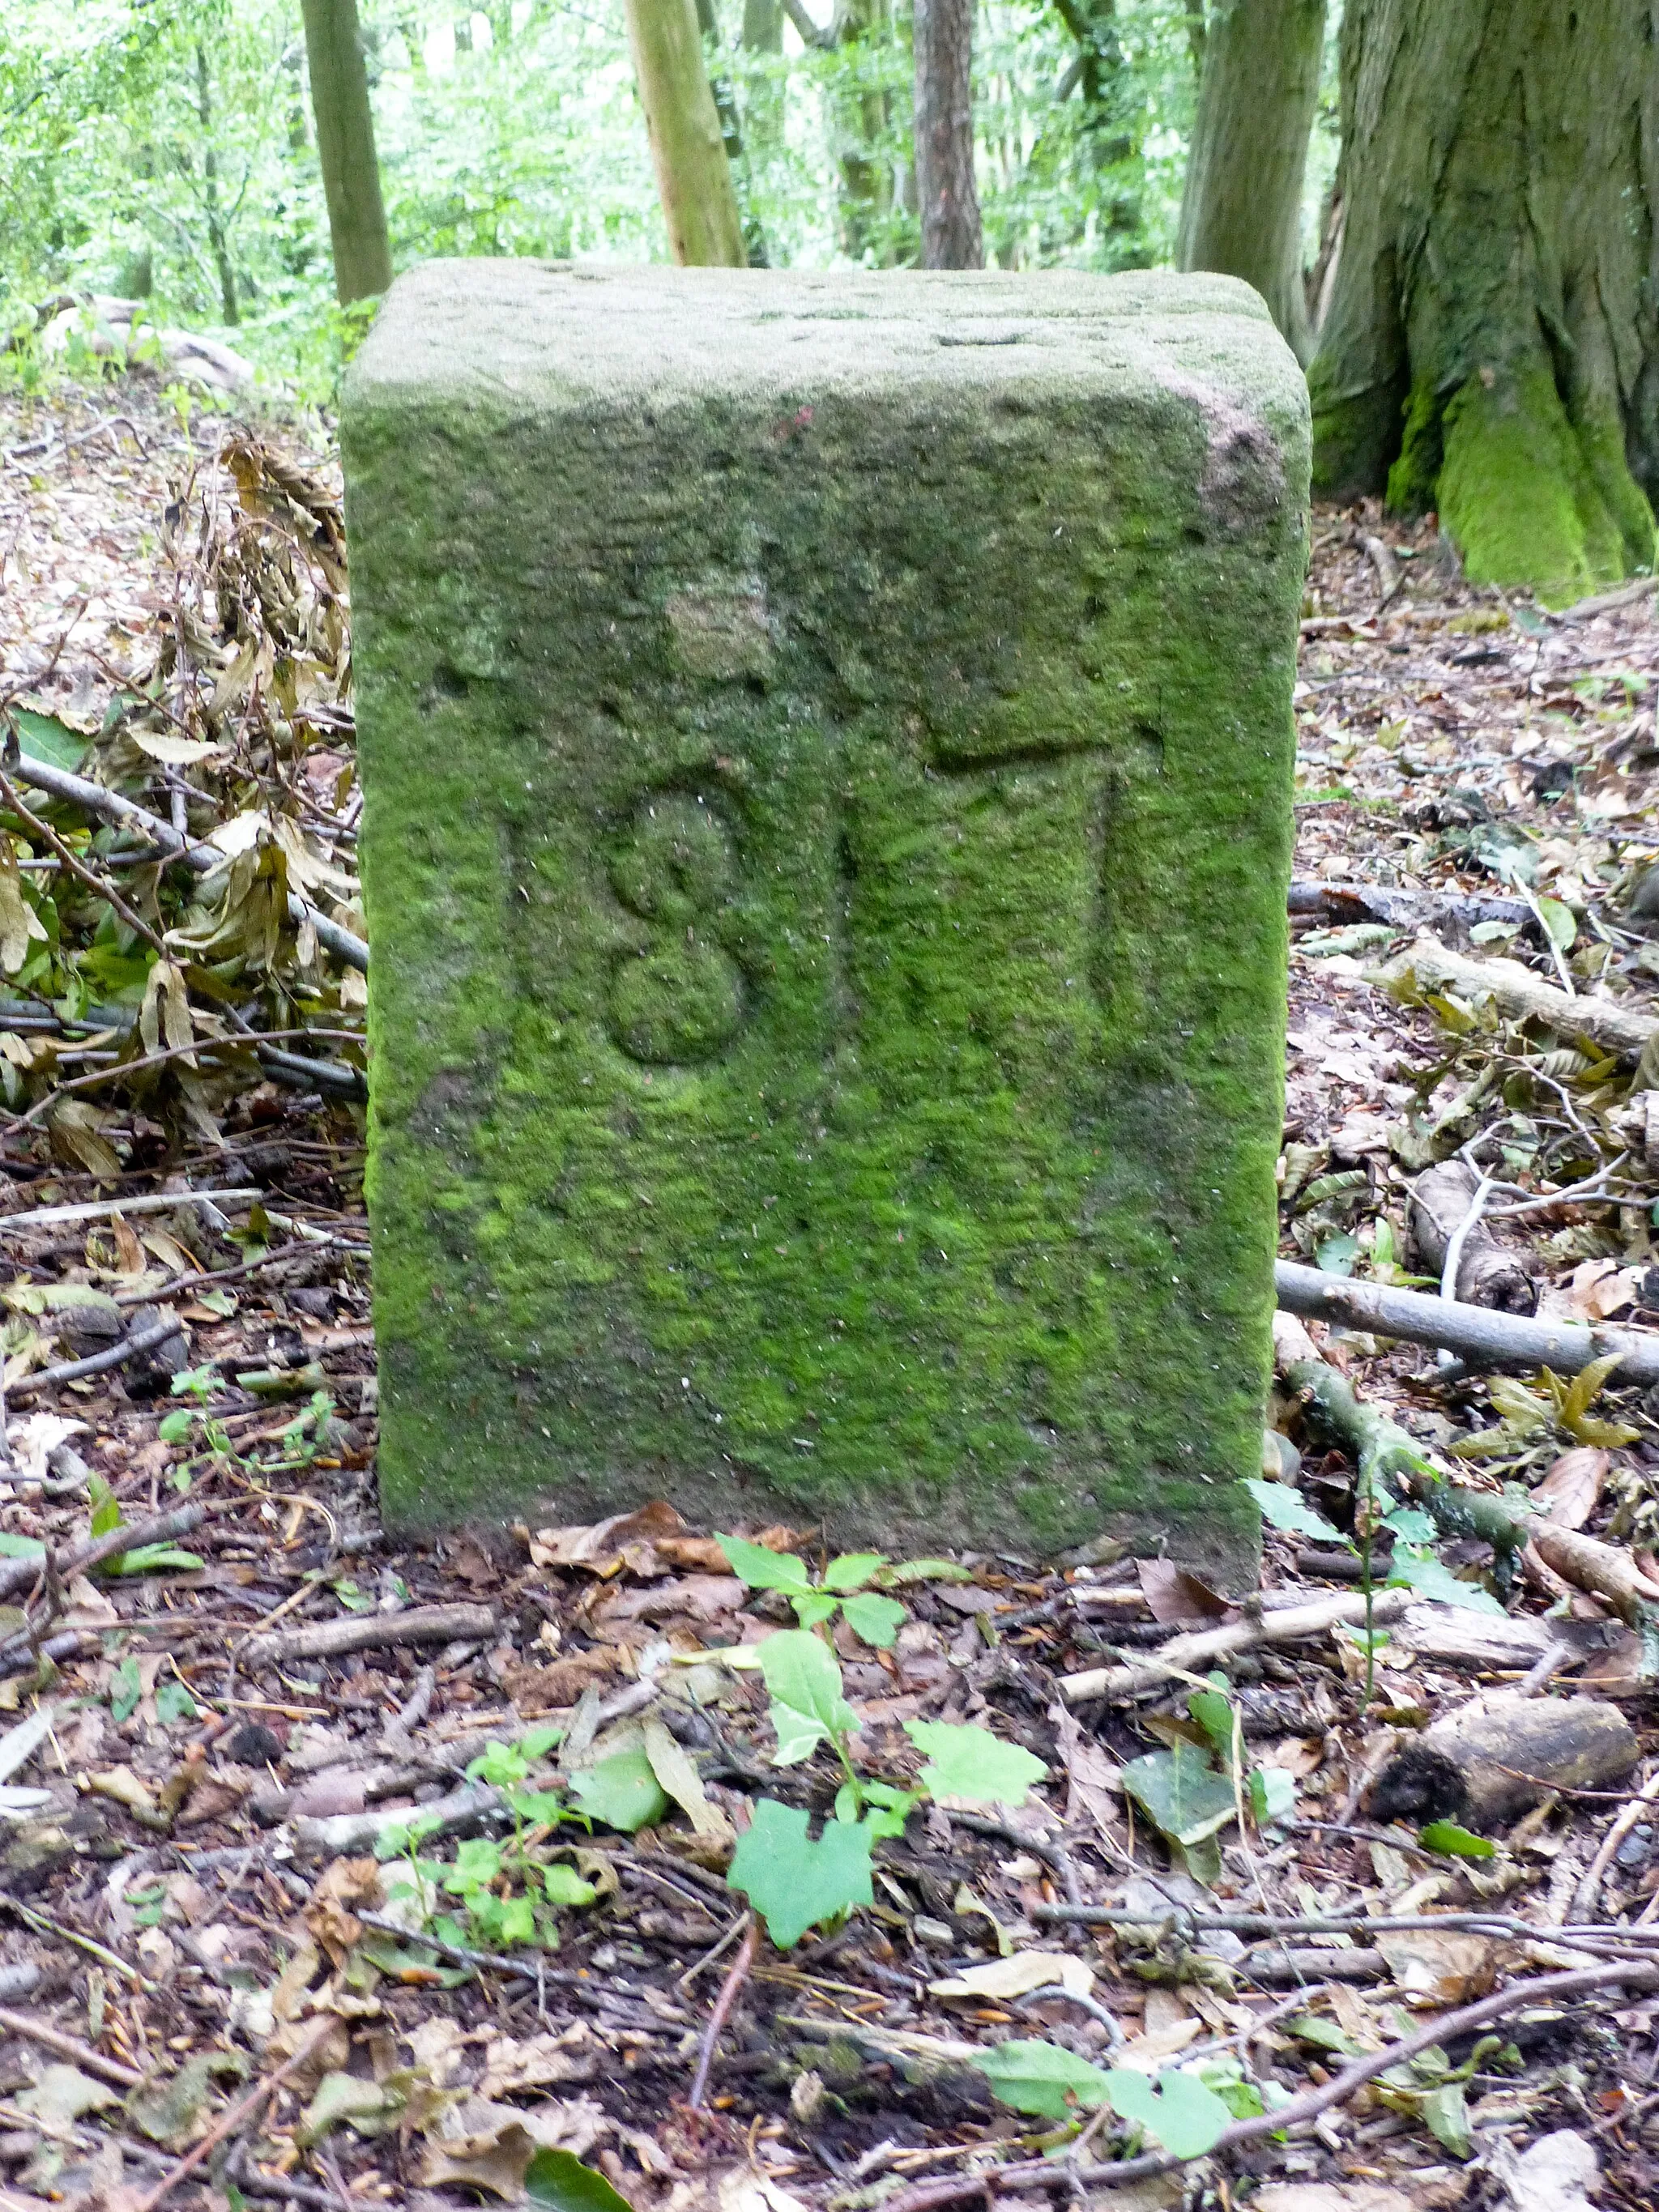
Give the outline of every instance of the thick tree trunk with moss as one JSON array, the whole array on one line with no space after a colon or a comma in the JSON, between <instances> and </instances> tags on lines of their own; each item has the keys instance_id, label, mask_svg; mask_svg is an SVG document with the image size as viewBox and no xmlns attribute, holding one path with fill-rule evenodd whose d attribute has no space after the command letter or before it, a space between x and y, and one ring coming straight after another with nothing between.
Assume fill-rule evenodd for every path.
<instances>
[{"instance_id":1,"label":"thick tree trunk with moss","mask_svg":"<svg viewBox=\"0 0 1659 2212\"><path fill-rule=\"evenodd\" d=\"M1316 488L1338 499L1383 489L1399 513L1437 507L1472 580L1533 587L1560 605L1654 563L1653 495L1659 487L1659 345L1656 336L1659 97L1654 0L1348 0L1342 39L1343 146L1337 184L1345 227L1330 302L1312 372Z\"/></svg>"},{"instance_id":2,"label":"thick tree trunk with moss","mask_svg":"<svg viewBox=\"0 0 1659 2212\"><path fill-rule=\"evenodd\" d=\"M978 269L983 265L982 233L975 181L971 74L973 0L915 0L913 20L915 88L914 139L921 230L922 266L935 270Z\"/></svg>"},{"instance_id":3,"label":"thick tree trunk with moss","mask_svg":"<svg viewBox=\"0 0 1659 2212\"><path fill-rule=\"evenodd\" d=\"M308 70L339 303L383 295L392 282L392 267L364 58L355 0L301 0Z\"/></svg>"},{"instance_id":4,"label":"thick tree trunk with moss","mask_svg":"<svg viewBox=\"0 0 1659 2212\"><path fill-rule=\"evenodd\" d=\"M679 264L744 267L749 260L729 161L706 68L695 0L625 0L629 35L672 256Z\"/></svg>"},{"instance_id":5,"label":"thick tree trunk with moss","mask_svg":"<svg viewBox=\"0 0 1659 2212\"><path fill-rule=\"evenodd\" d=\"M1302 273L1301 202L1307 148L1318 94L1324 32L1325 0L1224 0L1206 26L1199 104L1182 206L1176 259L1182 270L1212 270L1239 276L1260 291L1284 335L1304 364L1312 352Z\"/></svg>"}]
</instances>

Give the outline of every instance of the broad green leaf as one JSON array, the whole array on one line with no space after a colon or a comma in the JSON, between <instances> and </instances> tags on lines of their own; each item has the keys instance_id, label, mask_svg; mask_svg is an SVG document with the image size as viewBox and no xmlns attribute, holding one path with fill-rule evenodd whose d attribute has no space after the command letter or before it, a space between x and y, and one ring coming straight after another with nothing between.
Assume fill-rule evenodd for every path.
<instances>
[{"instance_id":1,"label":"broad green leaf","mask_svg":"<svg viewBox=\"0 0 1659 2212\"><path fill-rule=\"evenodd\" d=\"M1014 2039L975 2053L972 2062L985 2073L994 2096L1014 2110L1056 2121L1063 2121L1079 2109L1094 2109L1109 2100L1110 2076L1087 2061L1062 2048L1040 2039Z\"/></svg>"},{"instance_id":2,"label":"broad green leaf","mask_svg":"<svg viewBox=\"0 0 1659 2212\"><path fill-rule=\"evenodd\" d=\"M1345 2057L1357 2056L1357 2047L1346 2032L1334 2023L1315 2015L1300 2014L1293 2016L1285 2023L1288 2031L1298 2040Z\"/></svg>"},{"instance_id":3,"label":"broad green leaf","mask_svg":"<svg viewBox=\"0 0 1659 2212\"><path fill-rule=\"evenodd\" d=\"M809 1929L848 1912L854 1905L872 1904L871 1837L865 1826L833 1820L825 1822L821 1838L810 1838L805 1811L763 1797L756 1802L750 1826L738 1841L728 1873L728 1886L745 1897L764 1919L772 1941L781 1950L791 1948Z\"/></svg>"},{"instance_id":4,"label":"broad green leaf","mask_svg":"<svg viewBox=\"0 0 1659 2212\"><path fill-rule=\"evenodd\" d=\"M1200 2156L1213 2146L1234 2117L1224 2102L1194 2075L1176 2071L1166 2072L1154 2081L1145 2074L1127 2069L1115 2069L1106 2076L1109 2100L1120 2118L1139 2124L1149 2137L1174 2156L1184 2160Z\"/></svg>"},{"instance_id":5,"label":"broad green leaf","mask_svg":"<svg viewBox=\"0 0 1659 2212\"><path fill-rule=\"evenodd\" d=\"M721 1534L716 1537L733 1571L750 1589L781 1590L787 1594L805 1593L813 1587L804 1561L797 1555L778 1553L737 1537Z\"/></svg>"},{"instance_id":6,"label":"broad green leaf","mask_svg":"<svg viewBox=\"0 0 1659 2212\"><path fill-rule=\"evenodd\" d=\"M1352 1549L1349 1539L1307 1504L1298 1492L1287 1484L1254 1478L1243 1478L1244 1485L1271 1525L1277 1528Z\"/></svg>"},{"instance_id":7,"label":"broad green leaf","mask_svg":"<svg viewBox=\"0 0 1659 2212\"><path fill-rule=\"evenodd\" d=\"M121 1512L119 1504L107 1482L95 1472L88 1479L88 1496L91 1510L90 1535L95 1540L121 1527Z\"/></svg>"},{"instance_id":8,"label":"broad green leaf","mask_svg":"<svg viewBox=\"0 0 1659 2212\"><path fill-rule=\"evenodd\" d=\"M1316 1262L1319 1271L1341 1277L1351 1276L1362 1250L1357 1236L1346 1232L1327 1237L1316 1249Z\"/></svg>"},{"instance_id":9,"label":"broad green leaf","mask_svg":"<svg viewBox=\"0 0 1659 2212\"><path fill-rule=\"evenodd\" d=\"M1219 1689L1191 1692L1188 1699L1188 1712L1209 1739L1214 1756L1221 1765L1231 1770L1233 1761L1235 1724L1235 1711L1231 1699Z\"/></svg>"},{"instance_id":10,"label":"broad green leaf","mask_svg":"<svg viewBox=\"0 0 1659 2212\"><path fill-rule=\"evenodd\" d=\"M118 1575L144 1574L168 1568L193 1572L203 1569L205 1563L200 1556L166 1543L143 1546L113 1556L103 1563L104 1571Z\"/></svg>"},{"instance_id":11,"label":"broad green leaf","mask_svg":"<svg viewBox=\"0 0 1659 2212\"><path fill-rule=\"evenodd\" d=\"M908 1720L904 1729L927 1759L919 1779L934 1798L947 1796L1013 1808L1024 1804L1032 1786L1048 1772L1044 1763L1021 1747L1004 1742L977 1725Z\"/></svg>"},{"instance_id":12,"label":"broad green leaf","mask_svg":"<svg viewBox=\"0 0 1659 2212\"><path fill-rule=\"evenodd\" d=\"M1419 2101L1419 2112L1428 2130L1456 2158L1467 2161L1474 2153L1463 2083L1454 2080L1425 2094Z\"/></svg>"},{"instance_id":13,"label":"broad green leaf","mask_svg":"<svg viewBox=\"0 0 1659 2212\"><path fill-rule=\"evenodd\" d=\"M142 1684L136 1659L130 1656L120 1661L115 1670L111 1686L110 1700L112 1717L118 1724L130 1718L138 1705L142 1693Z\"/></svg>"},{"instance_id":14,"label":"broad green leaf","mask_svg":"<svg viewBox=\"0 0 1659 2212\"><path fill-rule=\"evenodd\" d=\"M1237 1810L1232 1783L1215 1769L1196 1746L1179 1742L1171 1748L1146 1754L1123 1767L1121 1784L1165 1836L1188 1848L1215 1835Z\"/></svg>"},{"instance_id":15,"label":"broad green leaf","mask_svg":"<svg viewBox=\"0 0 1659 2212\"><path fill-rule=\"evenodd\" d=\"M1249 1776L1249 1788L1252 1811L1258 1826L1288 1818L1294 1811L1296 1800L1295 1778L1285 1770L1276 1767L1256 1767Z\"/></svg>"},{"instance_id":16,"label":"broad green leaf","mask_svg":"<svg viewBox=\"0 0 1659 2212\"><path fill-rule=\"evenodd\" d=\"M295 2132L295 2139L307 2150L323 2139L340 2122L370 2123L370 2131L378 2132L373 2123L401 2106L402 2098L370 2080L338 2071L325 2074L308 2107Z\"/></svg>"},{"instance_id":17,"label":"broad green leaf","mask_svg":"<svg viewBox=\"0 0 1659 2212\"><path fill-rule=\"evenodd\" d=\"M46 1547L40 1540L0 1531L0 1558L21 1560L45 1559Z\"/></svg>"},{"instance_id":18,"label":"broad green leaf","mask_svg":"<svg viewBox=\"0 0 1659 2212\"><path fill-rule=\"evenodd\" d=\"M865 1587L879 1570L887 1564L884 1555L873 1553L842 1555L830 1561L823 1577L823 1586L825 1589L843 1593L855 1591Z\"/></svg>"},{"instance_id":19,"label":"broad green leaf","mask_svg":"<svg viewBox=\"0 0 1659 2212\"><path fill-rule=\"evenodd\" d=\"M972 1580L971 1571L959 1565L947 1560L929 1558L897 1563L887 1568L882 1577L884 1585L896 1587L924 1581L964 1583Z\"/></svg>"},{"instance_id":20,"label":"broad green leaf","mask_svg":"<svg viewBox=\"0 0 1659 2212\"><path fill-rule=\"evenodd\" d=\"M842 1602L844 1618L865 1643L877 1649L890 1649L907 1616L905 1607L896 1600L874 1594L867 1593L849 1595Z\"/></svg>"},{"instance_id":21,"label":"broad green leaf","mask_svg":"<svg viewBox=\"0 0 1659 2212\"><path fill-rule=\"evenodd\" d=\"M21 752L40 763L73 773L79 770L93 741L57 717L20 707L12 707L9 718L15 722Z\"/></svg>"},{"instance_id":22,"label":"broad green leaf","mask_svg":"<svg viewBox=\"0 0 1659 2212\"><path fill-rule=\"evenodd\" d=\"M1540 896L1538 900L1538 907L1548 934L1559 949L1565 951L1571 946L1577 936L1577 921L1570 907L1556 898Z\"/></svg>"},{"instance_id":23,"label":"broad green leaf","mask_svg":"<svg viewBox=\"0 0 1659 2212\"><path fill-rule=\"evenodd\" d=\"M544 1886L549 1903L556 1906L583 1906L592 1904L599 1895L596 1887L568 1865L559 1861L543 1868Z\"/></svg>"},{"instance_id":24,"label":"broad green leaf","mask_svg":"<svg viewBox=\"0 0 1659 2212\"><path fill-rule=\"evenodd\" d=\"M158 1717L164 1724L194 1718L198 1709L187 1686L181 1680L171 1680L158 1686L155 1693L155 1706Z\"/></svg>"},{"instance_id":25,"label":"broad green leaf","mask_svg":"<svg viewBox=\"0 0 1659 2212\"><path fill-rule=\"evenodd\" d=\"M659 1785L643 1747L614 1753L592 1769L572 1777L572 1792L583 1811L610 1826L629 1834L662 1819L670 1802Z\"/></svg>"},{"instance_id":26,"label":"broad green leaf","mask_svg":"<svg viewBox=\"0 0 1659 2212\"><path fill-rule=\"evenodd\" d=\"M555 2212L633 2212L629 2203L605 2177L567 2151L542 2147L535 2150L524 2176L524 2185L532 2203L555 2207Z\"/></svg>"},{"instance_id":27,"label":"broad green leaf","mask_svg":"<svg viewBox=\"0 0 1659 2212\"><path fill-rule=\"evenodd\" d=\"M778 1740L773 1763L782 1766L799 1762L825 1739L845 1738L857 1728L857 1717L842 1693L841 1670L832 1651L821 1638L805 1630L779 1631L757 1646L757 1661L772 1701L770 1716Z\"/></svg>"},{"instance_id":28,"label":"broad green leaf","mask_svg":"<svg viewBox=\"0 0 1659 2212\"><path fill-rule=\"evenodd\" d=\"M1488 1590L1455 1577L1434 1554L1401 1544L1395 1548L1388 1580L1391 1585L1413 1589L1428 1599L1477 1613L1504 1615L1505 1608Z\"/></svg>"},{"instance_id":29,"label":"broad green leaf","mask_svg":"<svg viewBox=\"0 0 1659 2212\"><path fill-rule=\"evenodd\" d=\"M791 1600L799 1626L804 1629L814 1629L830 1619L837 1609L841 1601L832 1592L811 1590L803 1594L791 1595Z\"/></svg>"},{"instance_id":30,"label":"broad green leaf","mask_svg":"<svg viewBox=\"0 0 1659 2212\"><path fill-rule=\"evenodd\" d=\"M164 1414L158 1425L157 1432L159 1439L170 1444L184 1443L190 1437L198 1417L192 1409L175 1408Z\"/></svg>"},{"instance_id":31,"label":"broad green leaf","mask_svg":"<svg viewBox=\"0 0 1659 2212\"><path fill-rule=\"evenodd\" d=\"M1449 1856L1477 1859L1491 1858L1496 1855L1496 1845L1490 1840L1469 1831L1453 1821L1443 1820L1429 1823L1419 1830L1419 1842L1425 1850Z\"/></svg>"},{"instance_id":32,"label":"broad green leaf","mask_svg":"<svg viewBox=\"0 0 1659 2212\"><path fill-rule=\"evenodd\" d=\"M1435 1523L1430 1516L1418 1508L1399 1507L1385 1516L1382 1523L1397 1537L1408 1543L1419 1545L1432 1542L1437 1532Z\"/></svg>"}]
</instances>

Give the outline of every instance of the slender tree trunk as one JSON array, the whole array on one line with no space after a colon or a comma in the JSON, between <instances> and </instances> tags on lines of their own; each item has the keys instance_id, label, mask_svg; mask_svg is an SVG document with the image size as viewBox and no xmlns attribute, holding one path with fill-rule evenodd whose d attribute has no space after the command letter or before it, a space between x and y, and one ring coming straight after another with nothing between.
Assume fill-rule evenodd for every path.
<instances>
[{"instance_id":1,"label":"slender tree trunk","mask_svg":"<svg viewBox=\"0 0 1659 2212\"><path fill-rule=\"evenodd\" d=\"M1184 0L1184 14L1188 41L1195 77L1201 82L1205 63L1207 31L1206 0Z\"/></svg>"},{"instance_id":2,"label":"slender tree trunk","mask_svg":"<svg viewBox=\"0 0 1659 2212\"><path fill-rule=\"evenodd\" d=\"M210 247L221 288L223 321L228 325L236 325L240 319L237 285L230 254L219 190L216 154L213 138L213 112L209 66L204 46L198 40L195 48L198 114L203 137L204 203Z\"/></svg>"},{"instance_id":3,"label":"slender tree trunk","mask_svg":"<svg viewBox=\"0 0 1659 2212\"><path fill-rule=\"evenodd\" d=\"M780 76L748 80L747 111L750 141L758 154L770 153L782 143L784 87ZM740 42L748 52L780 63L784 51L783 31L785 15L781 0L744 0Z\"/></svg>"},{"instance_id":4,"label":"slender tree trunk","mask_svg":"<svg viewBox=\"0 0 1659 2212\"><path fill-rule=\"evenodd\" d=\"M1133 160L1139 145L1144 100L1130 73L1119 33L1115 0L1056 0L1056 9L1078 46L1078 88L1085 109L1085 140L1090 162L1097 181ZM1111 260L1114 266L1143 265L1141 193L1139 179L1132 173L1114 180L1113 188L1103 194L1099 213L1109 237L1119 243Z\"/></svg>"},{"instance_id":5,"label":"slender tree trunk","mask_svg":"<svg viewBox=\"0 0 1659 2212\"><path fill-rule=\"evenodd\" d=\"M704 61L695 0L625 0L629 39L673 259L682 265L744 266L749 261L728 159Z\"/></svg>"},{"instance_id":6,"label":"slender tree trunk","mask_svg":"<svg viewBox=\"0 0 1659 2212\"><path fill-rule=\"evenodd\" d=\"M1659 489L1659 243L1654 222L1659 184L1659 9L1646 0L1348 0L1342 34L1342 150L1337 183L1345 231L1310 382L1315 408L1315 483L1337 498L1384 489L1397 512L1436 507L1473 580L1532 586L1559 604L1655 563L1654 495Z\"/></svg>"},{"instance_id":7,"label":"slender tree trunk","mask_svg":"<svg viewBox=\"0 0 1659 2212\"><path fill-rule=\"evenodd\" d=\"M872 82L882 67L881 49L894 34L890 0L836 0L828 45L842 56L845 70L831 107L840 182L838 212L842 248L853 260L890 266L895 258L895 167L891 149L894 120L888 93Z\"/></svg>"},{"instance_id":8,"label":"slender tree trunk","mask_svg":"<svg viewBox=\"0 0 1659 2212\"><path fill-rule=\"evenodd\" d=\"M978 269L983 265L982 232L975 184L971 74L972 0L915 0L913 27L915 77L915 147L921 228L922 266L935 270Z\"/></svg>"},{"instance_id":9,"label":"slender tree trunk","mask_svg":"<svg viewBox=\"0 0 1659 2212\"><path fill-rule=\"evenodd\" d=\"M1324 35L1325 0L1222 0L1206 27L1197 118L1182 204L1176 260L1182 270L1214 270L1239 276L1260 291L1284 335L1304 364L1312 352L1302 273L1301 204L1307 147L1317 100Z\"/></svg>"},{"instance_id":10,"label":"slender tree trunk","mask_svg":"<svg viewBox=\"0 0 1659 2212\"><path fill-rule=\"evenodd\" d=\"M725 64L721 30L713 0L695 0L699 29L705 44L705 64L738 205L749 266L765 267L769 263L763 230L755 210L749 162L735 90Z\"/></svg>"},{"instance_id":11,"label":"slender tree trunk","mask_svg":"<svg viewBox=\"0 0 1659 2212\"><path fill-rule=\"evenodd\" d=\"M375 147L367 76L355 0L302 0L312 99L330 228L337 298L342 305L384 293L392 282L391 258Z\"/></svg>"}]
</instances>

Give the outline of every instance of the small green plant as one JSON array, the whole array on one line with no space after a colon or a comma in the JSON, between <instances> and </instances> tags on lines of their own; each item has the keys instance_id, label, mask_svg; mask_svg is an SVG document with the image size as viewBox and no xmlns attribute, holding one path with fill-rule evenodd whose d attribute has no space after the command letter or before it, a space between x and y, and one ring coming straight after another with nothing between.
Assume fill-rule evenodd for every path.
<instances>
[{"instance_id":1,"label":"small green plant","mask_svg":"<svg viewBox=\"0 0 1659 2212\"><path fill-rule=\"evenodd\" d=\"M774 1765L794 1765L826 1744L842 1767L844 1780L820 1838L810 1838L806 1813L766 1797L756 1802L751 1826L735 1852L727 1881L762 1914L774 1942L787 1949L808 1929L842 1919L855 1905L871 1902L871 1851L874 1842L902 1833L909 1813L927 1795L1008 1808L1021 1805L1046 1769L1040 1759L975 1725L908 1720L905 1729L927 1757L915 1786L908 1790L860 1773L851 1755L858 1717L845 1696L840 1666L824 1638L809 1629L779 1631L755 1648L754 1658L770 1693L770 1717L777 1739Z\"/></svg>"},{"instance_id":2,"label":"small green plant","mask_svg":"<svg viewBox=\"0 0 1659 2212\"><path fill-rule=\"evenodd\" d=\"M1235 2118L1259 2114L1263 2109L1261 2095L1235 2065L1217 2069L1169 2070L1156 2078L1130 2068L1105 2070L1059 2046L1036 2039L1010 2040L975 2054L975 2060L997 2098L1017 2111L1060 2123L1076 2118L1079 2113L1105 2106L1158 2147L1181 2160L1199 2157L1210 2149Z\"/></svg>"},{"instance_id":3,"label":"small green plant","mask_svg":"<svg viewBox=\"0 0 1659 2212\"><path fill-rule=\"evenodd\" d=\"M943 1560L926 1559L894 1564L877 1553L844 1554L830 1560L817 1583L799 1555L777 1553L734 1536L721 1535L717 1539L733 1571L750 1589L778 1591L789 1598L803 1630L828 1623L839 1610L857 1635L873 1648L890 1649L907 1613L902 1603L878 1594L870 1586L879 1582L890 1586L926 1580L967 1580L965 1571Z\"/></svg>"},{"instance_id":4,"label":"small green plant","mask_svg":"<svg viewBox=\"0 0 1659 2212\"><path fill-rule=\"evenodd\" d=\"M1284 1769L1258 1767L1244 1771L1241 1718L1224 1675L1216 1674L1188 1697L1188 1715L1204 1741L1177 1735L1169 1748L1145 1754L1123 1768L1121 1786L1162 1832L1175 1860L1206 1886L1213 1886L1221 1871L1218 1835L1230 1820L1239 1815L1245 1802L1258 1825L1286 1818L1294 1810L1294 1784Z\"/></svg>"},{"instance_id":5,"label":"small green plant","mask_svg":"<svg viewBox=\"0 0 1659 2212\"><path fill-rule=\"evenodd\" d=\"M544 1856L546 1834L573 1815L561 1793L525 1787L535 1768L560 1739L557 1728L532 1730L514 1744L493 1742L467 1768L468 1776L500 1789L515 1826L510 1838L472 1838L459 1842L453 1863L422 1858L417 1847L433 1830L421 1816L386 1833L379 1847L382 1856L403 1853L412 1879L391 1887L393 1898L414 1898L430 1931L456 1942L490 1949L533 1942L550 1949L558 1948L557 1912L592 1904L599 1893L594 1884L562 1858ZM454 1899L465 1918L461 1923L434 1910L440 1895Z\"/></svg>"},{"instance_id":6,"label":"small green plant","mask_svg":"<svg viewBox=\"0 0 1659 2212\"><path fill-rule=\"evenodd\" d=\"M200 1556L166 1542L145 1545L111 1555L101 1563L103 1571L119 1575L141 1574L170 1568L187 1571L200 1571L205 1564ZM95 1540L116 1531L124 1525L120 1504L108 1484L95 1472L89 1476L90 1534Z\"/></svg>"}]
</instances>

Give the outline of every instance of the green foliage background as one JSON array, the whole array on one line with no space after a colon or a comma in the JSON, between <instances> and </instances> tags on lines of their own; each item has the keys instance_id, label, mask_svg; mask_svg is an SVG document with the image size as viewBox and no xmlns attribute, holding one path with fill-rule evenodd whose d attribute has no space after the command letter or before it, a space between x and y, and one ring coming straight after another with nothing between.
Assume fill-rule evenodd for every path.
<instances>
[{"instance_id":1,"label":"green foliage background","mask_svg":"<svg viewBox=\"0 0 1659 2212\"><path fill-rule=\"evenodd\" d=\"M13 0L0 22L0 336L33 332L53 297L148 294L153 321L215 330L305 398L327 398L351 331L336 311L297 0ZM397 265L439 254L511 254L636 260L662 257L665 244L619 0L501 0L467 15L448 0L361 0L386 197ZM975 27L976 114L988 258L1006 266L1137 267L1168 258L1197 87L1188 0L981 0ZM917 227L909 201L911 65L905 0L838 0L834 50L805 49L791 27L777 56L743 45L744 0L714 0L710 73L728 82L743 127L744 216L772 264L902 264L915 258ZM1090 108L1076 85L1079 28L1107 58L1104 96ZM1316 136L1310 198L1330 169L1328 130ZM27 342L6 357L12 379L31 373ZM828 28L828 0L808 0Z\"/></svg>"}]
</instances>

